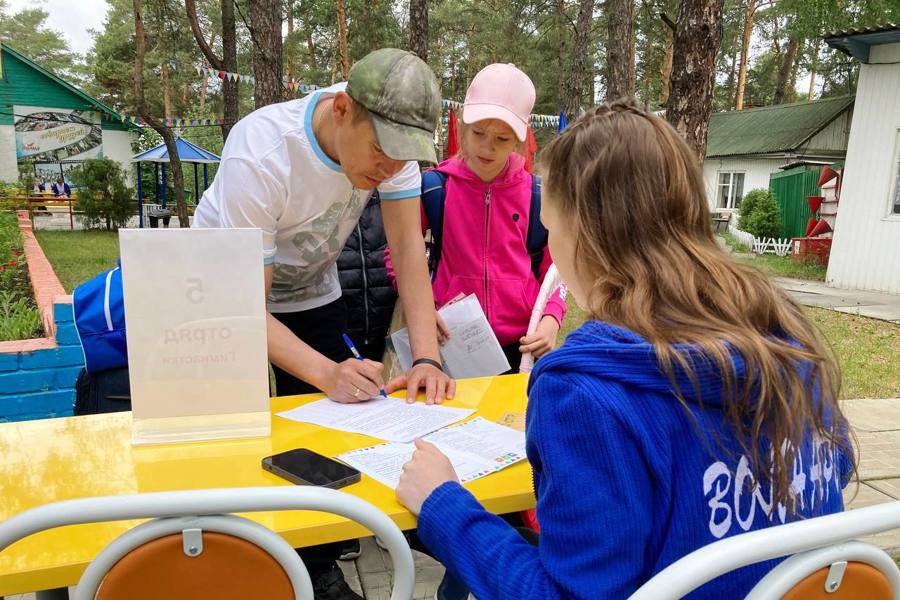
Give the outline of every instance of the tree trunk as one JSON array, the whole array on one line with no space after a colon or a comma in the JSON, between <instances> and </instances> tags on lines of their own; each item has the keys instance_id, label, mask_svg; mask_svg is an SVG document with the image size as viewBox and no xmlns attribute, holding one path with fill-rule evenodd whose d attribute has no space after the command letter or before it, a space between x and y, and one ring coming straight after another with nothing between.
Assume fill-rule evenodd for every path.
<instances>
[{"instance_id":1,"label":"tree trunk","mask_svg":"<svg viewBox=\"0 0 900 600\"><path fill-rule=\"evenodd\" d=\"M163 63L161 66L161 79L163 91L164 109L164 116L167 118L171 118L172 111L171 96L169 82L169 68L167 63Z\"/></svg>"},{"instance_id":2,"label":"tree trunk","mask_svg":"<svg viewBox=\"0 0 900 600\"><path fill-rule=\"evenodd\" d=\"M816 72L818 60L818 49L817 42L813 39L812 44L813 48L812 52L810 74L810 84L807 98L807 102L811 102L814 98L815 90Z\"/></svg>"},{"instance_id":3,"label":"tree trunk","mask_svg":"<svg viewBox=\"0 0 900 600\"><path fill-rule=\"evenodd\" d=\"M664 47L663 59L660 68L660 96L658 106L664 109L667 104L669 96L670 80L672 71L674 35L676 29L675 24L665 12L661 12L659 16L666 26L666 41Z\"/></svg>"},{"instance_id":4,"label":"tree trunk","mask_svg":"<svg viewBox=\"0 0 900 600\"><path fill-rule=\"evenodd\" d=\"M756 0L747 0L747 5L745 13L738 78L735 105L735 109L739 111L743 109L744 99L743 99L745 88L747 72L749 47L750 46L754 16L756 8Z\"/></svg>"},{"instance_id":5,"label":"tree trunk","mask_svg":"<svg viewBox=\"0 0 900 600\"><path fill-rule=\"evenodd\" d=\"M466 90L470 84L475 68L475 44L474 39L477 28L476 26L479 9L480 0L473 0L472 7L472 23L469 29L467 37L466 80Z\"/></svg>"},{"instance_id":6,"label":"tree trunk","mask_svg":"<svg viewBox=\"0 0 900 600\"><path fill-rule=\"evenodd\" d=\"M565 85L566 93L562 105L562 109L569 118L577 117L581 110L581 105L583 90L583 85L586 73L586 57L595 0L580 0L576 25L574 45L569 69L567 73ZM627 64L624 72L625 80L627 86Z\"/></svg>"},{"instance_id":7,"label":"tree trunk","mask_svg":"<svg viewBox=\"0 0 900 600\"><path fill-rule=\"evenodd\" d=\"M631 0L606 0L606 5L608 24L607 55L606 100L609 102L629 95L629 86L631 73L632 55L631 35L633 26L631 4ZM581 11L579 17L579 24L581 19Z\"/></svg>"},{"instance_id":8,"label":"tree trunk","mask_svg":"<svg viewBox=\"0 0 900 600\"><path fill-rule=\"evenodd\" d=\"M558 105L562 107L566 97L566 55L567 27L565 11L565 0L557 0L556 7L557 27L559 39L558 62Z\"/></svg>"},{"instance_id":9,"label":"tree trunk","mask_svg":"<svg viewBox=\"0 0 900 600\"><path fill-rule=\"evenodd\" d=\"M793 102L796 101L796 88L798 69L800 61L796 57L792 66L789 83L787 97L789 102ZM798 53L799 51L799 46L803 46L803 40L800 40L798 44Z\"/></svg>"},{"instance_id":10,"label":"tree trunk","mask_svg":"<svg viewBox=\"0 0 900 600\"><path fill-rule=\"evenodd\" d=\"M223 58L219 59L212 50L216 32L211 33L209 45L206 41L200 29L195 0L184 0L189 23L195 39L200 49L213 69L233 72L237 72L237 46L236 27L233 0L221 0ZM223 92L224 110L222 128L223 141L227 140L230 130L239 118L239 106L238 83L226 78L223 82ZM201 102L205 101L206 78L204 78L204 89Z\"/></svg>"},{"instance_id":11,"label":"tree trunk","mask_svg":"<svg viewBox=\"0 0 900 600\"><path fill-rule=\"evenodd\" d=\"M680 132L694 149L699 160L704 161L709 121L712 106L716 56L722 40L722 13L724 0L682 0L678 13L673 51L673 70L670 85L670 95L666 113L667 120Z\"/></svg>"},{"instance_id":12,"label":"tree trunk","mask_svg":"<svg viewBox=\"0 0 900 600\"><path fill-rule=\"evenodd\" d=\"M318 67L316 58L315 53L315 48L312 36L312 31L307 24L306 28L307 40L308 62L309 66L312 71L318 71Z\"/></svg>"},{"instance_id":13,"label":"tree trunk","mask_svg":"<svg viewBox=\"0 0 900 600\"><path fill-rule=\"evenodd\" d=\"M427 62L428 54L428 11L427 0L409 0L409 26L410 32L409 49L423 60Z\"/></svg>"},{"instance_id":14,"label":"tree trunk","mask_svg":"<svg viewBox=\"0 0 900 600\"><path fill-rule=\"evenodd\" d=\"M664 107L667 104L669 96L669 86L672 69L673 59L673 35L670 31L666 38L664 49L663 60L660 69L660 92L659 105Z\"/></svg>"},{"instance_id":15,"label":"tree trunk","mask_svg":"<svg viewBox=\"0 0 900 600\"><path fill-rule=\"evenodd\" d=\"M223 56L223 65L226 71L237 72L237 44L236 23L233 0L221 0ZM223 116L224 122L222 126L223 142L226 141L230 131L240 118L239 107L239 83L235 81L223 81L223 93L224 111Z\"/></svg>"},{"instance_id":16,"label":"tree trunk","mask_svg":"<svg viewBox=\"0 0 900 600\"><path fill-rule=\"evenodd\" d=\"M340 65L342 77L345 81L348 78L350 65L349 64L347 30L347 21L344 0L335 0L337 16L339 51Z\"/></svg>"},{"instance_id":17,"label":"tree trunk","mask_svg":"<svg viewBox=\"0 0 900 600\"><path fill-rule=\"evenodd\" d=\"M294 24L293 13L293 0L288 0L286 4L287 8L287 34L293 43ZM295 73L294 64L294 59L295 45L292 43L287 54L287 69L288 81L293 82Z\"/></svg>"},{"instance_id":18,"label":"tree trunk","mask_svg":"<svg viewBox=\"0 0 900 600\"><path fill-rule=\"evenodd\" d=\"M726 106L729 107L733 106L735 101L735 87L736 69L739 53L736 53L731 56L731 63L727 80L726 79L727 97Z\"/></svg>"},{"instance_id":19,"label":"tree trunk","mask_svg":"<svg viewBox=\"0 0 900 600\"><path fill-rule=\"evenodd\" d=\"M143 85L143 73L146 50L146 44L142 11L142 0L133 0L133 9L135 25L135 42L136 52L134 70L134 87L137 112L142 116L145 122L161 135L166 145L170 160L169 164L172 175L173 185L175 193L176 209L180 227L185 228L189 227L189 221L184 196L184 187L181 160L178 155L175 139L170 129L165 126L147 111Z\"/></svg>"},{"instance_id":20,"label":"tree trunk","mask_svg":"<svg viewBox=\"0 0 900 600\"><path fill-rule=\"evenodd\" d=\"M282 15L282 0L254 0L249 3L250 13L250 32L253 43L253 68L255 79L255 88L254 95L256 108L279 102L284 99L285 91L283 83L283 43L281 35Z\"/></svg>"},{"instance_id":21,"label":"tree trunk","mask_svg":"<svg viewBox=\"0 0 900 600\"><path fill-rule=\"evenodd\" d=\"M798 48L798 38L792 37L789 42L787 49L779 70L774 97L774 104L780 104L785 102L788 95L789 86Z\"/></svg>"},{"instance_id":22,"label":"tree trunk","mask_svg":"<svg viewBox=\"0 0 900 600\"><path fill-rule=\"evenodd\" d=\"M200 99L199 106L201 113L206 102L208 92L208 88L209 76L208 72L204 72L202 83L200 91ZM216 35L216 31L211 32L209 46L212 47L215 41Z\"/></svg>"},{"instance_id":23,"label":"tree trunk","mask_svg":"<svg viewBox=\"0 0 900 600\"><path fill-rule=\"evenodd\" d=\"M635 4L634 0L629 0L630 25L629 36L629 52L628 65L629 69L627 95L630 97L634 97L636 93L636 37L634 29L635 27ZM591 99L591 103L593 103L594 94L592 92Z\"/></svg>"}]
</instances>

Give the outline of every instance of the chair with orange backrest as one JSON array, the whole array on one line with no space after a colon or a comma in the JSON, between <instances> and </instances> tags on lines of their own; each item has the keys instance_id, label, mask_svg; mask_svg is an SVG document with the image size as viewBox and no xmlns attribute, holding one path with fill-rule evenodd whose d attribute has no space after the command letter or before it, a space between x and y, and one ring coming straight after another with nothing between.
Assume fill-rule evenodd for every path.
<instances>
[{"instance_id":1,"label":"chair with orange backrest","mask_svg":"<svg viewBox=\"0 0 900 600\"><path fill-rule=\"evenodd\" d=\"M656 575L630 596L629 600L676 600L715 578L744 566L789 555L757 583L743 600L900 600L900 571L892 558L875 546L854 539L860 537L900 528L900 501L789 523L726 538L699 549L677 561Z\"/></svg>"},{"instance_id":2,"label":"chair with orange backrest","mask_svg":"<svg viewBox=\"0 0 900 600\"><path fill-rule=\"evenodd\" d=\"M111 496L63 501L28 510L0 524L0 551L28 535L59 526L147 518L152 518L117 537L93 559L81 577L74 595L75 600L108 600L126 598L130 600L214 598L224 600L263 598L270 600L313 600L313 591L308 572L294 549L275 532L249 519L230 514L236 512L307 510L333 513L356 521L380 537L391 555L394 572L391 600L408 600L412 597L415 577L411 551L400 529L380 510L366 501L336 490L310 487L262 487L149 493L126 496Z\"/></svg>"}]
</instances>

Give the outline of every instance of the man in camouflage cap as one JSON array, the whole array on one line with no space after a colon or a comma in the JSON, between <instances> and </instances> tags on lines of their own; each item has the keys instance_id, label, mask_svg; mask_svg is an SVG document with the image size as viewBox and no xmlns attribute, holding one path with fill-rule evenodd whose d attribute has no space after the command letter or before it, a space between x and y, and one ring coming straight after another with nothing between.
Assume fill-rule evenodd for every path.
<instances>
[{"instance_id":1,"label":"man in camouflage cap","mask_svg":"<svg viewBox=\"0 0 900 600\"><path fill-rule=\"evenodd\" d=\"M410 52L381 48L354 64L347 82L320 89L303 98L262 107L238 122L229 133L214 182L199 201L193 227L259 228L263 231L267 309L268 354L275 370L277 395L293 395L320 390L338 402L360 402L379 395L382 386L389 392L406 386L408 400L414 400L418 389L425 388L427 403L453 397L456 385L440 368L433 298L421 232L419 200L421 181L417 161L437 162L432 138L440 115L440 90L431 68ZM401 379L384 383L381 363L355 360L341 338L348 320L334 263L375 189L380 195L384 224L395 267L399 292L409 326L414 365ZM317 599L360 598L346 586L331 556L333 547L302 552L312 574Z\"/></svg>"}]
</instances>

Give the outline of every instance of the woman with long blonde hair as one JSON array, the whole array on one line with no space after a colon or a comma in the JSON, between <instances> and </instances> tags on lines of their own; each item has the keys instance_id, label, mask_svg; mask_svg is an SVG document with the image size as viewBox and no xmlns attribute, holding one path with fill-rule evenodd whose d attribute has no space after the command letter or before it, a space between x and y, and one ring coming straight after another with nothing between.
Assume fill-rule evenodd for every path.
<instances>
[{"instance_id":1,"label":"woman with long blonde hair","mask_svg":"<svg viewBox=\"0 0 900 600\"><path fill-rule=\"evenodd\" d=\"M701 171L689 147L668 123L624 101L589 111L547 147L541 158L545 176L542 218L549 231L549 246L561 275L589 320L535 366L529 385L526 446L533 471L541 533L537 547L529 544L510 525L485 511L458 482L450 462L434 447L421 441L397 488L398 499L419 516L418 533L424 544L479 598L625 598L660 570L690 552L723 537L844 509L840 492L850 479L855 461L848 426L837 403L840 379L835 359L801 309L759 271L732 261L717 245L711 231ZM690 598L741 598L773 566L771 562L750 566L717 579L696 591Z\"/></svg>"}]
</instances>

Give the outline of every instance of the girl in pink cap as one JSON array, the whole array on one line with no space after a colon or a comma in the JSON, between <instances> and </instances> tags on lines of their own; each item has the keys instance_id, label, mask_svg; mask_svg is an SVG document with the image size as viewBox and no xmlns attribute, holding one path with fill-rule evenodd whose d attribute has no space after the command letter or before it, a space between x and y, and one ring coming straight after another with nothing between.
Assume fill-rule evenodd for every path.
<instances>
[{"instance_id":1,"label":"girl in pink cap","mask_svg":"<svg viewBox=\"0 0 900 600\"><path fill-rule=\"evenodd\" d=\"M528 76L512 64L490 64L478 73L468 88L459 124L461 148L459 153L423 174L423 232L429 229L436 235L431 251L435 303L439 307L461 295L475 294L514 371L518 371L522 353L531 352L536 359L552 350L566 309L564 296L558 291L551 296L535 331L526 335L532 310L546 272L552 262L547 246L547 233L540 221L540 179L525 170L524 144L535 99L535 88ZM438 324L442 336L447 334L439 317Z\"/></svg>"}]
</instances>

